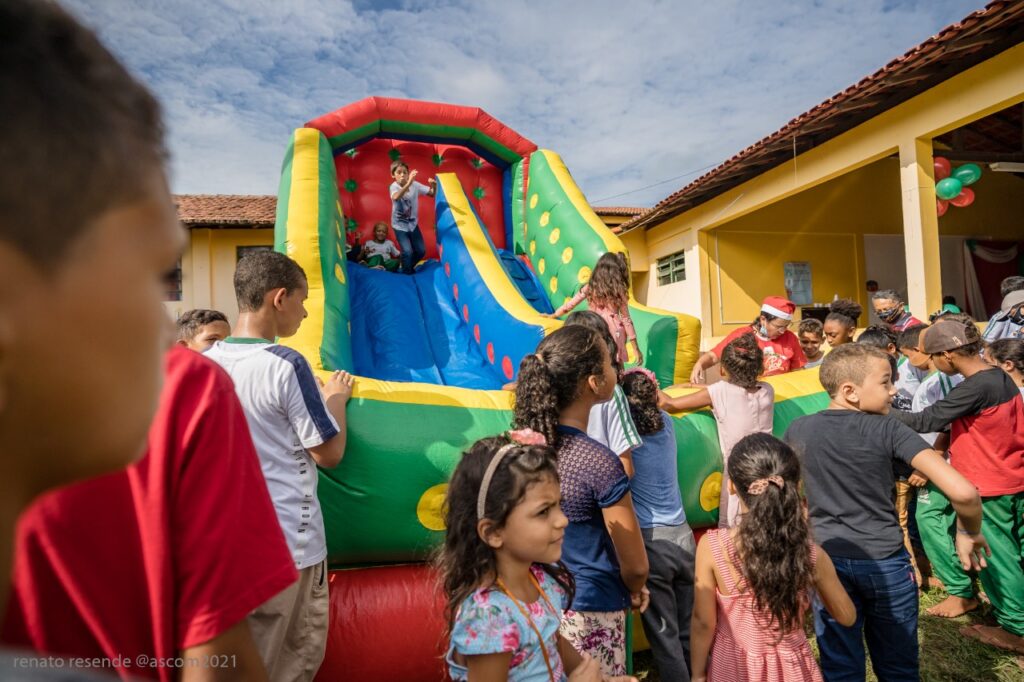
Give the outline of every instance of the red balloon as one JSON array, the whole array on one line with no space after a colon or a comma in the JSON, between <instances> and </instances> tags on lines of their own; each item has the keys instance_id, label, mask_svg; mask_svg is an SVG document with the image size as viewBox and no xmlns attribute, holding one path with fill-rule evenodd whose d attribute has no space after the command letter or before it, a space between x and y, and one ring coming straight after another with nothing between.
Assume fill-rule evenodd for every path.
<instances>
[{"instance_id":1,"label":"red balloon","mask_svg":"<svg viewBox=\"0 0 1024 682\"><path fill-rule=\"evenodd\" d=\"M934 178L936 182L950 176L952 169L950 161L944 157L934 157L933 162L934 174Z\"/></svg>"},{"instance_id":2,"label":"red balloon","mask_svg":"<svg viewBox=\"0 0 1024 682\"><path fill-rule=\"evenodd\" d=\"M974 191L965 186L959 195L948 202L954 206L963 208L971 205L975 199L975 195Z\"/></svg>"},{"instance_id":3,"label":"red balloon","mask_svg":"<svg viewBox=\"0 0 1024 682\"><path fill-rule=\"evenodd\" d=\"M950 201L939 199L936 200L937 214L940 218L942 216L947 212L949 205Z\"/></svg>"}]
</instances>

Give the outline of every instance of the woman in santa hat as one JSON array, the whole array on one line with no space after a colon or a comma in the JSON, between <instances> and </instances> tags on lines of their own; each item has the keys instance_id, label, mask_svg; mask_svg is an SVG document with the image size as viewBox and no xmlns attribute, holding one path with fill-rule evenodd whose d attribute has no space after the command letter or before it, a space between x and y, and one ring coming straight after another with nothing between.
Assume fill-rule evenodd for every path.
<instances>
[{"instance_id":1,"label":"woman in santa hat","mask_svg":"<svg viewBox=\"0 0 1024 682\"><path fill-rule=\"evenodd\" d=\"M701 384L705 383L705 370L719 362L725 346L734 339L752 332L763 353L763 377L788 372L803 367L807 361L796 335L789 330L796 307L794 303L782 297L770 296L763 300L759 317L748 326L741 327L728 335L713 349L703 354L696 363L691 375L691 384Z\"/></svg>"}]
</instances>

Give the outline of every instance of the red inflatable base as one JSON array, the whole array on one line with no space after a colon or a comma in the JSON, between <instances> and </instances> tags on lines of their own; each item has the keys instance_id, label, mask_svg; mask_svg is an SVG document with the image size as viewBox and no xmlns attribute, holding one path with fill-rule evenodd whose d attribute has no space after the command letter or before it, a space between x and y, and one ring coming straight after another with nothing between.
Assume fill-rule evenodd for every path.
<instances>
[{"instance_id":1,"label":"red inflatable base","mask_svg":"<svg viewBox=\"0 0 1024 682\"><path fill-rule=\"evenodd\" d=\"M437 682L448 679L444 659L446 650L444 638L444 601L436 576L428 565L419 564L330 571L329 576L330 619L325 658L315 679L321 681L375 680L381 682Z\"/></svg>"}]
</instances>

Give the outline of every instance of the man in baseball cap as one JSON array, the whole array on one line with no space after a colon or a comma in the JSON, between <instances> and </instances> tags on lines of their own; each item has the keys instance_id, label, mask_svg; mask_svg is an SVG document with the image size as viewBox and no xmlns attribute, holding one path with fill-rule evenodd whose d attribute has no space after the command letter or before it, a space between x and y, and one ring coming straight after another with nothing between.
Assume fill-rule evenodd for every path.
<instances>
[{"instance_id":1,"label":"man in baseball cap","mask_svg":"<svg viewBox=\"0 0 1024 682\"><path fill-rule=\"evenodd\" d=\"M1021 295L1024 291L1024 276L1014 276L1006 277L1002 282L1000 288L1000 293L1003 298L1000 308L991 318L982 335L984 341L990 343L998 339L1020 337L1022 326L1024 326L1024 312L1020 305L1024 300Z\"/></svg>"}]
</instances>

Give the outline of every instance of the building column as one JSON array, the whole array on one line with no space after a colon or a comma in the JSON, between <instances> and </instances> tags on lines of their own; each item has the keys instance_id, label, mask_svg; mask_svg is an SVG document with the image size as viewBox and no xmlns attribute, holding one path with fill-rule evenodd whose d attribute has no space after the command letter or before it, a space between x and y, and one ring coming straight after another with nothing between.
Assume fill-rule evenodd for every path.
<instances>
[{"instance_id":1,"label":"building column","mask_svg":"<svg viewBox=\"0 0 1024 682\"><path fill-rule=\"evenodd\" d=\"M190 306L194 308L211 308L213 296L212 277L212 229L192 229L190 234L191 242L191 267L188 275L191 295Z\"/></svg>"},{"instance_id":2,"label":"building column","mask_svg":"<svg viewBox=\"0 0 1024 682\"><path fill-rule=\"evenodd\" d=\"M942 297L938 225L933 170L932 144L930 140L914 139L900 144L899 148L903 227L906 258L907 291L908 307L918 319L926 320L929 314L941 306Z\"/></svg>"}]
</instances>

